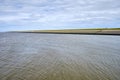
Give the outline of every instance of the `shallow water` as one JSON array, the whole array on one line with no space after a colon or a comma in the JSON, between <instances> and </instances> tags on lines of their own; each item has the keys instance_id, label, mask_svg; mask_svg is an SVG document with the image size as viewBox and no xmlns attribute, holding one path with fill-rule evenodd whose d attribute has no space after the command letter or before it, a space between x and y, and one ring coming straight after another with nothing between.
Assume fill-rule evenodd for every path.
<instances>
[{"instance_id":1,"label":"shallow water","mask_svg":"<svg viewBox=\"0 0 120 80\"><path fill-rule=\"evenodd\" d=\"M0 80L120 80L120 36L94 35L82 35L62 34L44 34L24 33L0 33Z\"/></svg>"}]
</instances>

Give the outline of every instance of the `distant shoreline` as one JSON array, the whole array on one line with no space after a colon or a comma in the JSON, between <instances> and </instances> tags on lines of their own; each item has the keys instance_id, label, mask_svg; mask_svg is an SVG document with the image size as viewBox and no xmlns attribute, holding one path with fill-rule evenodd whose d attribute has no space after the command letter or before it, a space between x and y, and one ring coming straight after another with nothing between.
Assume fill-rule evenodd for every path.
<instances>
[{"instance_id":1,"label":"distant shoreline","mask_svg":"<svg viewBox=\"0 0 120 80\"><path fill-rule=\"evenodd\" d=\"M89 35L113 35L120 36L120 34L114 34L110 33L112 34L108 33L110 34L104 33L61 33L49 32L11 32L14 33L31 33L40 34L38 33L43 34L76 34Z\"/></svg>"},{"instance_id":2,"label":"distant shoreline","mask_svg":"<svg viewBox=\"0 0 120 80\"><path fill-rule=\"evenodd\" d=\"M92 35L120 35L120 28L101 28L97 29L72 29L58 30L36 30L22 31L11 31L14 32L27 33L37 33L50 34L79 34Z\"/></svg>"}]
</instances>

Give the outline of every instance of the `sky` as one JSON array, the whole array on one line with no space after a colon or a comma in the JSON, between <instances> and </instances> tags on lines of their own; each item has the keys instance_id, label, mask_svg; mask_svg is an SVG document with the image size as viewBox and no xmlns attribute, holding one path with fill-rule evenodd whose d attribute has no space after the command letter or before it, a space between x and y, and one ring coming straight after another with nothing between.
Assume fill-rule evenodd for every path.
<instances>
[{"instance_id":1,"label":"sky","mask_svg":"<svg viewBox=\"0 0 120 80\"><path fill-rule=\"evenodd\" d=\"M111 28L109 27L116 28L114 27L120 28L120 0L0 0L0 31L6 31L25 30L35 30L54 29L68 29L85 28Z\"/></svg>"}]
</instances>

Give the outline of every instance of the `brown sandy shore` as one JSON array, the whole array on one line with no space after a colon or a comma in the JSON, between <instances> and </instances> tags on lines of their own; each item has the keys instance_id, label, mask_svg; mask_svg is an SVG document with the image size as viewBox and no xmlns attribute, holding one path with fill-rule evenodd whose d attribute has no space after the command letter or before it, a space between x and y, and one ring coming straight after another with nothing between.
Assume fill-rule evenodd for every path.
<instances>
[{"instance_id":1,"label":"brown sandy shore","mask_svg":"<svg viewBox=\"0 0 120 80\"><path fill-rule=\"evenodd\" d=\"M61 34L43 34L23 33L0 33L0 80L120 80L120 36L116 36L108 35L110 36L104 35L81 35Z\"/></svg>"},{"instance_id":2,"label":"brown sandy shore","mask_svg":"<svg viewBox=\"0 0 120 80\"><path fill-rule=\"evenodd\" d=\"M94 35L120 35L120 29L119 28L117 29L73 29L59 30L38 30L24 31L20 31L18 32L32 33L42 33L55 34L81 34Z\"/></svg>"}]
</instances>

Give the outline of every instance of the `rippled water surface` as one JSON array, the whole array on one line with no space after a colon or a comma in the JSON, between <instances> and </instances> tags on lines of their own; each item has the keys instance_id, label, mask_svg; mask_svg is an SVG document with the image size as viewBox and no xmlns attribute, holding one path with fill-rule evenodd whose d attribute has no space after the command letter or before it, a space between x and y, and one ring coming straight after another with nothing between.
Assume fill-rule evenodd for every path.
<instances>
[{"instance_id":1,"label":"rippled water surface","mask_svg":"<svg viewBox=\"0 0 120 80\"><path fill-rule=\"evenodd\" d=\"M0 80L120 80L120 36L116 36L98 35L82 35L62 34L44 34L24 33L0 33Z\"/></svg>"}]
</instances>

